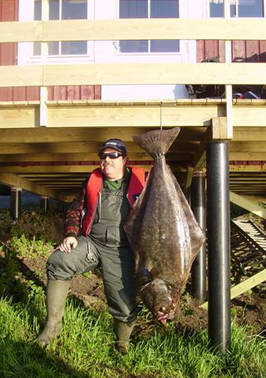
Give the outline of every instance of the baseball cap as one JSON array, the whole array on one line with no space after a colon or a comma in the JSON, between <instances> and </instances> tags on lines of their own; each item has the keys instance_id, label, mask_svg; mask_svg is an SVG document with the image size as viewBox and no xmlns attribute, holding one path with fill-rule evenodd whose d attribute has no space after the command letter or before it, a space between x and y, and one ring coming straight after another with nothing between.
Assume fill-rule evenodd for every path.
<instances>
[{"instance_id":1,"label":"baseball cap","mask_svg":"<svg viewBox=\"0 0 266 378\"><path fill-rule=\"evenodd\" d=\"M123 154L123 156L126 156L127 154L127 150L126 146L122 140L121 139L117 139L113 138L115 139L110 139L105 142L101 147L100 152L104 151L105 149L110 148L114 149Z\"/></svg>"}]
</instances>

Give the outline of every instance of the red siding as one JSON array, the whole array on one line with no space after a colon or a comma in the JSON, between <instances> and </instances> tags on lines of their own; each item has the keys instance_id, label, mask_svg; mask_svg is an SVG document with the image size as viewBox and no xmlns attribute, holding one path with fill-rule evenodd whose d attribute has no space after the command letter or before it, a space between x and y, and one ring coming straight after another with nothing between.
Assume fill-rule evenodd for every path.
<instances>
[{"instance_id":1,"label":"red siding","mask_svg":"<svg viewBox=\"0 0 266 378\"><path fill-rule=\"evenodd\" d=\"M266 62L266 41L233 41L232 46L232 61L242 60L248 62ZM224 42L220 41L212 40L214 41L199 40L197 43L197 62L200 62L205 59L216 58L218 57L220 62L224 62Z\"/></svg>"},{"instance_id":2,"label":"red siding","mask_svg":"<svg viewBox=\"0 0 266 378\"><path fill-rule=\"evenodd\" d=\"M12 21L17 20L18 14L17 15L18 7L18 0L0 0L0 21ZM15 65L16 63L17 47L15 43L0 43L0 65ZM13 101L13 88L0 88L0 100L7 101Z\"/></svg>"},{"instance_id":3,"label":"red siding","mask_svg":"<svg viewBox=\"0 0 266 378\"><path fill-rule=\"evenodd\" d=\"M101 99L101 86L63 86L59 87L49 87L48 94L48 100L60 100ZM40 96L38 87L29 87L7 88L0 87L0 101L30 101L39 100ZM0 0L0 21L18 21L18 6L19 0ZM17 65L17 43L0 43L0 65Z\"/></svg>"},{"instance_id":4,"label":"red siding","mask_svg":"<svg viewBox=\"0 0 266 378\"><path fill-rule=\"evenodd\" d=\"M51 100L77 100L81 99L82 100L101 99L101 86L94 86L91 85L87 86L61 86L49 87L48 90L48 99Z\"/></svg>"}]
</instances>

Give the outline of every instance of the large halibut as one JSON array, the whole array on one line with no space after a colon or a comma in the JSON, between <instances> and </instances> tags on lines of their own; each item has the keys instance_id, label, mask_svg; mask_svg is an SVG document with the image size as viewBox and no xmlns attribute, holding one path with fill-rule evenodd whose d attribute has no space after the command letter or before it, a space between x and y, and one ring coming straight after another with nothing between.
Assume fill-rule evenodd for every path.
<instances>
[{"instance_id":1,"label":"large halibut","mask_svg":"<svg viewBox=\"0 0 266 378\"><path fill-rule=\"evenodd\" d=\"M131 212L125 226L126 233L135 254L138 286L140 296L145 304L159 321L164 322L168 319L173 318L182 290L186 284L192 263L205 240L204 234L195 219L191 209L177 181L166 162L165 155L179 133L179 127L166 130L156 130L134 137L134 141L154 158L154 166L151 171L144 189Z\"/></svg>"}]
</instances>

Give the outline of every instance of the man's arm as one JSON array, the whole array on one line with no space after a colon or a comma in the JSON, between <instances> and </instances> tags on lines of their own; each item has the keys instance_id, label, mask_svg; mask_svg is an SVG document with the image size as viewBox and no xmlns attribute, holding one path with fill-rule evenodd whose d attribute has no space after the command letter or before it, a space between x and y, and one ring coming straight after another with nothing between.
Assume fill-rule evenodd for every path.
<instances>
[{"instance_id":1,"label":"man's arm","mask_svg":"<svg viewBox=\"0 0 266 378\"><path fill-rule=\"evenodd\" d=\"M80 231L82 215L84 209L85 199L85 184L83 188L77 195L71 204L66 214L64 232L64 238L62 242L58 247L61 251L66 252L71 252L72 249L77 247L78 242L77 237Z\"/></svg>"},{"instance_id":2,"label":"man's arm","mask_svg":"<svg viewBox=\"0 0 266 378\"><path fill-rule=\"evenodd\" d=\"M71 236L76 237L77 237L80 231L81 222L85 201L85 187L83 187L83 188L76 196L69 207L66 213L64 232L65 237Z\"/></svg>"}]
</instances>

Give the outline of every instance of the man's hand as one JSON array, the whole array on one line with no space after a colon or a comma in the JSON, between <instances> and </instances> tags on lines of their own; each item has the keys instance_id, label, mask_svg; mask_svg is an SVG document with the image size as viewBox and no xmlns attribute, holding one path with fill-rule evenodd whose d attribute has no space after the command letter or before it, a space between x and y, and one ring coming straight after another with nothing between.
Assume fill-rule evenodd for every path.
<instances>
[{"instance_id":1,"label":"man's hand","mask_svg":"<svg viewBox=\"0 0 266 378\"><path fill-rule=\"evenodd\" d=\"M70 237L66 237L60 245L59 243L58 249L64 252L70 253L72 249L76 248L78 244L76 237L68 236Z\"/></svg>"}]
</instances>

